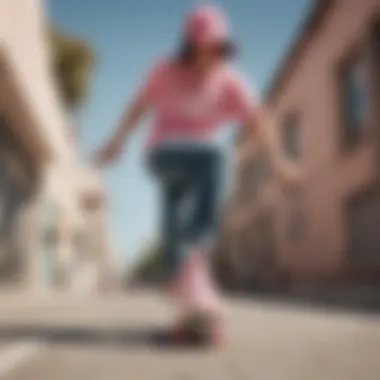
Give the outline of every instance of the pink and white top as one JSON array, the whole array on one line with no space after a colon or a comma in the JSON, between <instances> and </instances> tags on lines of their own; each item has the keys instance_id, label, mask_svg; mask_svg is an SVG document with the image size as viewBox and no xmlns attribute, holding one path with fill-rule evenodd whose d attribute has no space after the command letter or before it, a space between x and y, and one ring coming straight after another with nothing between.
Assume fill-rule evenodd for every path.
<instances>
[{"instance_id":1,"label":"pink and white top","mask_svg":"<svg viewBox=\"0 0 380 380\"><path fill-rule=\"evenodd\" d=\"M147 79L138 96L140 100L146 102L153 110L153 126L148 142L148 148L174 141L185 142L189 141L200 142L209 142L223 122L232 121L243 123L246 119L255 109L253 94L247 89L246 85L237 72L230 67L225 65L218 66L206 77L200 77L185 68L174 60L168 59L156 64Z\"/></svg>"}]
</instances>

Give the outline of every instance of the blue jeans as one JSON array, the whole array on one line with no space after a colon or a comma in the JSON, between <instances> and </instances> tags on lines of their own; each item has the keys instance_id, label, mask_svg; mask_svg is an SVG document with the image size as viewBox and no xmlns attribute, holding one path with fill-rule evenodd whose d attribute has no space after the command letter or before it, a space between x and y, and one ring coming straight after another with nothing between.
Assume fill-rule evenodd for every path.
<instances>
[{"instance_id":1,"label":"blue jeans","mask_svg":"<svg viewBox=\"0 0 380 380\"><path fill-rule=\"evenodd\" d=\"M169 278L175 275L185 260L189 247L199 246L214 238L218 225L218 210L220 182L220 174L222 161L220 152L216 147L208 146L193 145L157 147L149 156L149 166L160 182L162 188L163 204L162 241L164 253L164 264Z\"/></svg>"}]
</instances>

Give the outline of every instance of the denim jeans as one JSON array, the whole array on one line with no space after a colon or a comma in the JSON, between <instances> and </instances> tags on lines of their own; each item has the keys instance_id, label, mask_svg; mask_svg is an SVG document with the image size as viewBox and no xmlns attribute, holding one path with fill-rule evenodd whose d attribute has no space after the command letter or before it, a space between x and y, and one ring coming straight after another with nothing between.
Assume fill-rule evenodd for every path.
<instances>
[{"instance_id":1,"label":"denim jeans","mask_svg":"<svg viewBox=\"0 0 380 380\"><path fill-rule=\"evenodd\" d=\"M210 243L215 236L218 224L218 210L220 183L220 174L222 161L220 152L216 147L195 145L190 144L182 146L163 146L152 151L149 157L149 166L160 182L163 200L162 241L164 253L164 264L169 278L176 274L186 258L189 248L199 247L208 242Z\"/></svg>"}]
</instances>

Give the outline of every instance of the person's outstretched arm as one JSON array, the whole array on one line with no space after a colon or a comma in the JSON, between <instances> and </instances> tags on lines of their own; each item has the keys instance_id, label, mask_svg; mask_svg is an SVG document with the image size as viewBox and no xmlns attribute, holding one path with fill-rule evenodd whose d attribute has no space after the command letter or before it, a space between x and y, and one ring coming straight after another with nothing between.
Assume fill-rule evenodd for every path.
<instances>
[{"instance_id":1,"label":"person's outstretched arm","mask_svg":"<svg viewBox=\"0 0 380 380\"><path fill-rule=\"evenodd\" d=\"M298 174L294 168L289 164L283 155L279 140L278 131L272 117L264 105L257 101L251 90L247 86L247 81L236 75L231 78L228 96L228 107L229 113L236 117L240 124L245 128L244 139L238 151L238 160L247 160L251 155L252 149L257 139L267 151L270 158L272 168L275 174L284 180L292 182L298 180Z\"/></svg>"},{"instance_id":2,"label":"person's outstretched arm","mask_svg":"<svg viewBox=\"0 0 380 380\"><path fill-rule=\"evenodd\" d=\"M108 164L116 159L121 153L128 137L135 128L147 110L148 106L143 99L137 99L131 103L125 111L115 130L105 143L96 154L95 161L100 166Z\"/></svg>"},{"instance_id":3,"label":"person's outstretched arm","mask_svg":"<svg viewBox=\"0 0 380 380\"><path fill-rule=\"evenodd\" d=\"M245 126L248 130L248 135L249 137L246 142L241 151L242 159L244 160L245 156L249 156L254 140L258 139L262 145L268 152L272 168L275 174L282 179L291 181L295 180L298 175L291 167L282 153L280 142L274 121L270 114L263 106L250 113L245 123Z\"/></svg>"},{"instance_id":4,"label":"person's outstretched arm","mask_svg":"<svg viewBox=\"0 0 380 380\"><path fill-rule=\"evenodd\" d=\"M117 126L107 141L104 146L102 146L95 156L95 160L98 165L104 165L112 162L120 155L128 137L133 131L148 109L156 104L157 99L159 98L163 81L167 67L167 63L163 61L157 63L153 68L144 84L137 93L132 102L127 108Z\"/></svg>"}]
</instances>

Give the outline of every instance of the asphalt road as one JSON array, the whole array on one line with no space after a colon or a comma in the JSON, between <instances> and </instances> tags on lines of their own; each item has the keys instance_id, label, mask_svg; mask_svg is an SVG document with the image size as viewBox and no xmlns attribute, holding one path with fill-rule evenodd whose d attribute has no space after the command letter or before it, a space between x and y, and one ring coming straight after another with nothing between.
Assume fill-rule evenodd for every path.
<instances>
[{"instance_id":1,"label":"asphalt road","mask_svg":"<svg viewBox=\"0 0 380 380\"><path fill-rule=\"evenodd\" d=\"M321 310L311 310L290 305L247 300L231 299L227 316L227 324L229 332L229 343L221 349L194 348L174 346L160 339L174 314L167 301L154 294L144 293L134 293L129 295L108 297L103 299L62 297L48 298L20 297L0 299L0 380L11 380L161 380L342 380L380 380L380 320L379 316Z\"/></svg>"}]
</instances>

